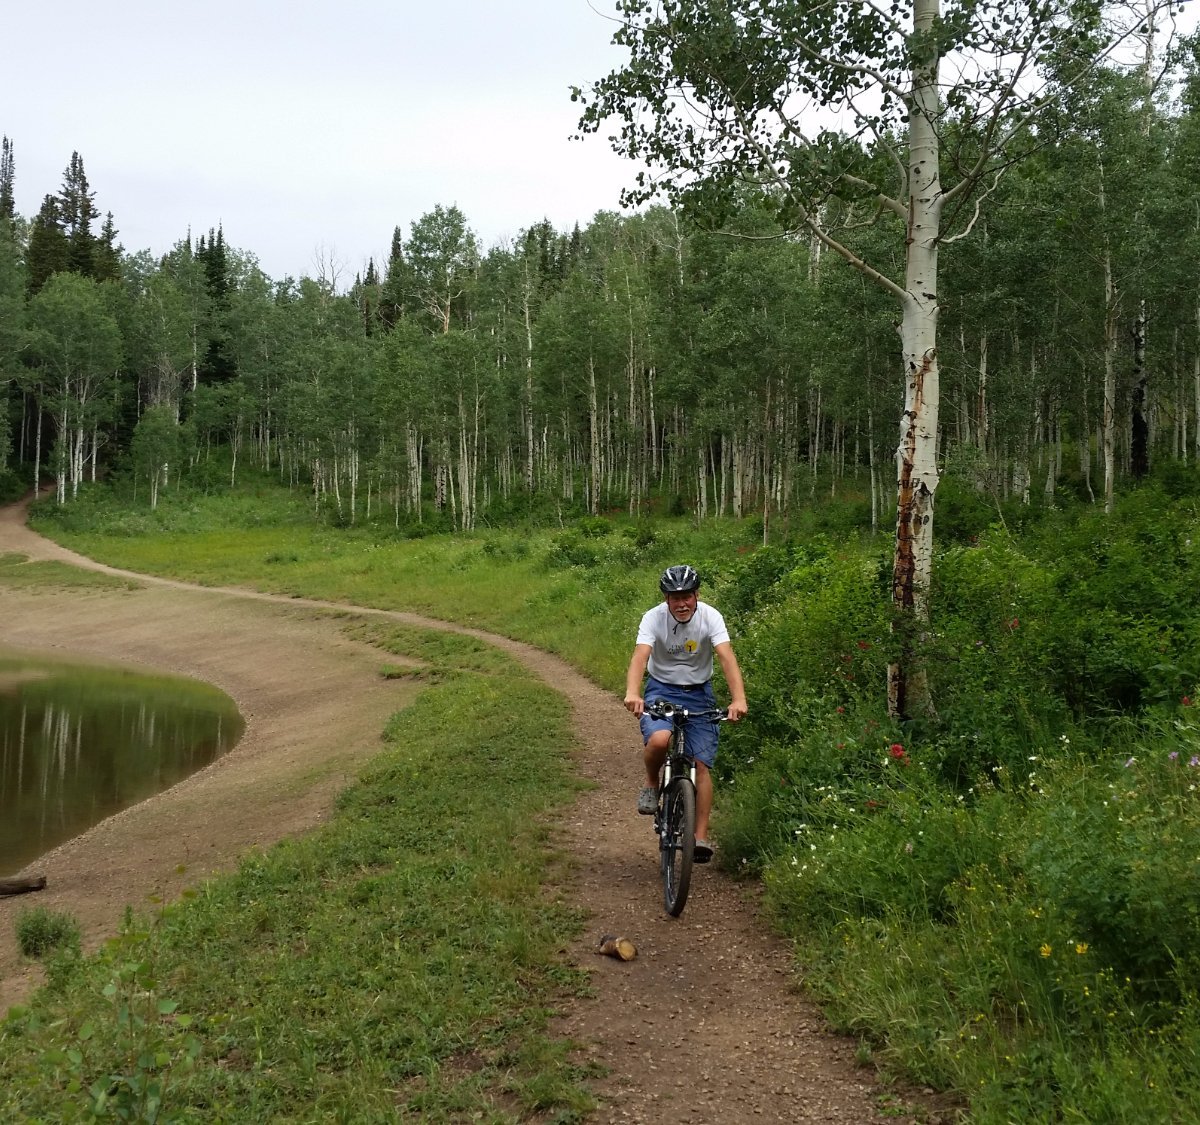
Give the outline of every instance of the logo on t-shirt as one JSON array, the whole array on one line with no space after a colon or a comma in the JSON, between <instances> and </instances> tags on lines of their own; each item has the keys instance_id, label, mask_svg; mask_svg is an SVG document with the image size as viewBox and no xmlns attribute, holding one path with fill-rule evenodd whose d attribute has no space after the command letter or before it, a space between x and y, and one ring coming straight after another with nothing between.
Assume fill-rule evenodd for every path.
<instances>
[{"instance_id":1,"label":"logo on t-shirt","mask_svg":"<svg viewBox=\"0 0 1200 1125\"><path fill-rule=\"evenodd\" d=\"M688 654L693 654L697 651L699 646L697 641L693 639L688 639L684 645L684 649Z\"/></svg>"}]
</instances>

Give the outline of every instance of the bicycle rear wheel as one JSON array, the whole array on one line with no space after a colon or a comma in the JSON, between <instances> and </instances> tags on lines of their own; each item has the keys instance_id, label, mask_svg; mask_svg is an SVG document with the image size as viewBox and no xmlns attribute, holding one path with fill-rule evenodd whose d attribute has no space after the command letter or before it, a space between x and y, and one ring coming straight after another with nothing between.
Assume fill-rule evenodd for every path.
<instances>
[{"instance_id":1,"label":"bicycle rear wheel","mask_svg":"<svg viewBox=\"0 0 1200 1125\"><path fill-rule=\"evenodd\" d=\"M660 855L665 909L671 916L679 916L683 911L688 895L693 863L695 835L695 788L689 777L682 777L672 782L664 798L663 822L660 837Z\"/></svg>"}]
</instances>

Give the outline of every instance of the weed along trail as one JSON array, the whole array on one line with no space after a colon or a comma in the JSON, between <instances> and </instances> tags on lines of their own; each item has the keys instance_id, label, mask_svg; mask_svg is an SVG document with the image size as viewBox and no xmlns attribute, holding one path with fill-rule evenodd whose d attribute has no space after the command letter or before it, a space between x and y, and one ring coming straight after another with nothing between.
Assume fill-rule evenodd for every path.
<instances>
[{"instance_id":1,"label":"weed along trail","mask_svg":"<svg viewBox=\"0 0 1200 1125\"><path fill-rule=\"evenodd\" d=\"M45 856L30 868L49 877L37 904L74 914L91 949L116 930L127 903L140 909L152 895L169 900L211 872L231 869L244 851L310 829L328 815L334 796L380 746L380 732L413 688L379 675L380 651L345 636L347 614L467 634L502 648L571 700L580 774L596 783L558 818L555 837L577 858L569 895L585 907L590 921L569 954L590 975L591 995L572 1002L555 1020L553 1031L580 1043L579 1060L605 1070L593 1083L602 1105L589 1120L608 1122L844 1122L936 1120L929 1112L907 1108L855 1060L855 1043L824 1032L820 1014L796 994L792 957L760 924L748 891L712 865L697 871L684 917L670 920L662 908L653 833L633 807L641 775L637 728L618 700L551 655L502 637L407 614L224 588L209 588L119 571L74 554L27 529L23 505L0 510L0 552L84 568L124 580L99 586L0 585L1 642L10 647L130 664L202 678L233 696L248 724L241 744L212 766L156 797L121 813ZM26 996L40 979L17 953L13 927L22 900L0 897L0 1011ZM632 961L598 955L599 937L623 935L638 947Z\"/></svg>"}]
</instances>

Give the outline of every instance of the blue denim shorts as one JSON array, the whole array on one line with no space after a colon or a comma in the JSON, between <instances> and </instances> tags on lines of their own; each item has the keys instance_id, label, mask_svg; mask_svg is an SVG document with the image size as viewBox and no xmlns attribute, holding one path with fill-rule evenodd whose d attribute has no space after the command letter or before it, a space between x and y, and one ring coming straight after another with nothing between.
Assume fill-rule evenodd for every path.
<instances>
[{"instance_id":1,"label":"blue denim shorts","mask_svg":"<svg viewBox=\"0 0 1200 1125\"><path fill-rule=\"evenodd\" d=\"M692 710L702 710L715 707L715 698L711 682L693 687L682 687L661 682L650 676L647 680L643 698L647 704L657 700L664 700L676 706ZM687 752L697 760L710 768L715 764L718 742L718 724L708 719L689 719L685 729ZM672 722L643 714L640 719L643 742L647 742L655 731L672 729Z\"/></svg>"}]
</instances>

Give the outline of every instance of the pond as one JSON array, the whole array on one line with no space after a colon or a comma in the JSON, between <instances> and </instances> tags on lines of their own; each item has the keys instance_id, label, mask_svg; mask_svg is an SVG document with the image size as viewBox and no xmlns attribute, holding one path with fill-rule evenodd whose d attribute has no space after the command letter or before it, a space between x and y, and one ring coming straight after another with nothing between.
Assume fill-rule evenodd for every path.
<instances>
[{"instance_id":1,"label":"pond","mask_svg":"<svg viewBox=\"0 0 1200 1125\"><path fill-rule=\"evenodd\" d=\"M220 757L237 743L245 726L231 699L209 684L183 678L146 675L116 668L62 662L0 650L0 878L15 873L40 855L118 811L159 793Z\"/></svg>"}]
</instances>

